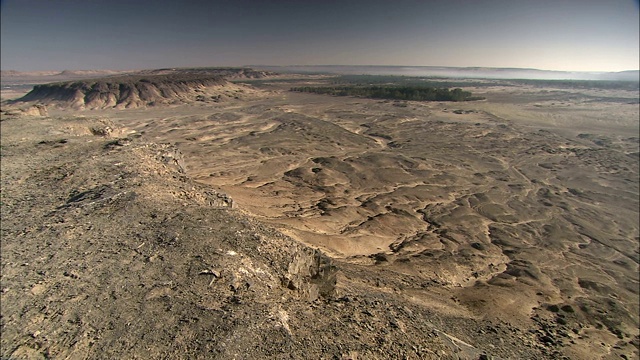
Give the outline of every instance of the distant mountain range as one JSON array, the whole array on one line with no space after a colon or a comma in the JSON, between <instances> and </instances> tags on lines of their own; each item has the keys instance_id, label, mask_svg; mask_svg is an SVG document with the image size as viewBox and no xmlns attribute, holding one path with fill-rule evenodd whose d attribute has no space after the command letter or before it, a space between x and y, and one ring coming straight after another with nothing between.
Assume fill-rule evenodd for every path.
<instances>
[{"instance_id":1,"label":"distant mountain range","mask_svg":"<svg viewBox=\"0 0 640 360\"><path fill-rule=\"evenodd\" d=\"M281 73L316 73L347 74L390 75L458 78L518 79L563 80L599 80L622 81L640 81L640 70L634 70L615 72L580 72L558 71L518 68L459 67L413 66L356 66L334 65L315 65L311 66L305 65L277 66L251 65L254 69L266 70Z\"/></svg>"}]
</instances>

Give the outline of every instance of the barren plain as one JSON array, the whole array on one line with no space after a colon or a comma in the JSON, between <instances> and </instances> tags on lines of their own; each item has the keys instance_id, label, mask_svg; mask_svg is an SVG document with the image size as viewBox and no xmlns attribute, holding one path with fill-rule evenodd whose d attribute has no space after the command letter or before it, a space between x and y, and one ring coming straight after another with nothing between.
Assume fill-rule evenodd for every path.
<instances>
[{"instance_id":1,"label":"barren plain","mask_svg":"<svg viewBox=\"0 0 640 360\"><path fill-rule=\"evenodd\" d=\"M639 357L639 96L637 88L590 86L573 87L564 83L472 80L463 88L486 99L467 102L393 101L289 92L292 86L325 86L334 80L328 75L272 76L201 88L176 103L115 109L112 101L91 109L67 108L63 102L45 102L46 111L2 112L2 357L11 358L47 357L100 358L110 354L128 357L303 358L531 358L614 359ZM4 110L36 103L3 104Z\"/></svg>"}]
</instances>

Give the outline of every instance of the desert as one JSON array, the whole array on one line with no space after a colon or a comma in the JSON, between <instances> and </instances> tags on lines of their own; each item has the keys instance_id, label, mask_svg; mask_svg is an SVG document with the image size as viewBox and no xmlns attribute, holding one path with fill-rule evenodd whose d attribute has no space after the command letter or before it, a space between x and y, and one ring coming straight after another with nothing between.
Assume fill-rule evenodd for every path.
<instances>
[{"instance_id":1,"label":"desert","mask_svg":"<svg viewBox=\"0 0 640 360\"><path fill-rule=\"evenodd\" d=\"M185 68L106 73L4 74L1 131L2 288L1 295L2 358L127 358L524 359L631 359L639 357L640 117L638 82L612 80L572 81L368 75L257 68ZM397 86L408 82L466 91L477 98L469 101L420 101L329 95L290 90L297 87L364 86Z\"/></svg>"}]
</instances>

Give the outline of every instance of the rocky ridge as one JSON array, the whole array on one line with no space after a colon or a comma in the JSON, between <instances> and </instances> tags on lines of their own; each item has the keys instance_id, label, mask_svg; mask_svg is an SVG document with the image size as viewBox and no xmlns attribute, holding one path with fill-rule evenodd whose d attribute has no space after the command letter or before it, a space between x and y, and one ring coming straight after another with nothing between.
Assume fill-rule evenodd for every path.
<instances>
[{"instance_id":1,"label":"rocky ridge","mask_svg":"<svg viewBox=\"0 0 640 360\"><path fill-rule=\"evenodd\" d=\"M24 96L12 102L13 104L32 103L65 108L82 109L133 108L161 105L172 105L202 102L217 102L231 98L240 99L244 94L257 92L248 86L233 84L226 79L238 79L267 77L269 73L240 68L226 68L218 69L195 69L169 69L147 70L127 74L95 79L78 80L35 85L32 90Z\"/></svg>"}]
</instances>

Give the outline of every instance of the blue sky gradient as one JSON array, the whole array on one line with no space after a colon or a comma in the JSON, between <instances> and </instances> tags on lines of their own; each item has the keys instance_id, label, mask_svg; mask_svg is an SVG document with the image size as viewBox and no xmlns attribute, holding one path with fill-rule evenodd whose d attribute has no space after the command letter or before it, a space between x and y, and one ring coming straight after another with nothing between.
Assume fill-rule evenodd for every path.
<instances>
[{"instance_id":1,"label":"blue sky gradient","mask_svg":"<svg viewBox=\"0 0 640 360\"><path fill-rule=\"evenodd\" d=\"M335 1L217 0L212 1L120 0L101 1L89 0L4 0L1 7L1 69L6 70L122 69L199 66L239 66L249 64L280 65L315 65L319 64L514 67L577 71L611 71L634 70L640 67L639 9L637 0L560 0L556 1L488 0L484 1L458 0Z\"/></svg>"}]
</instances>

